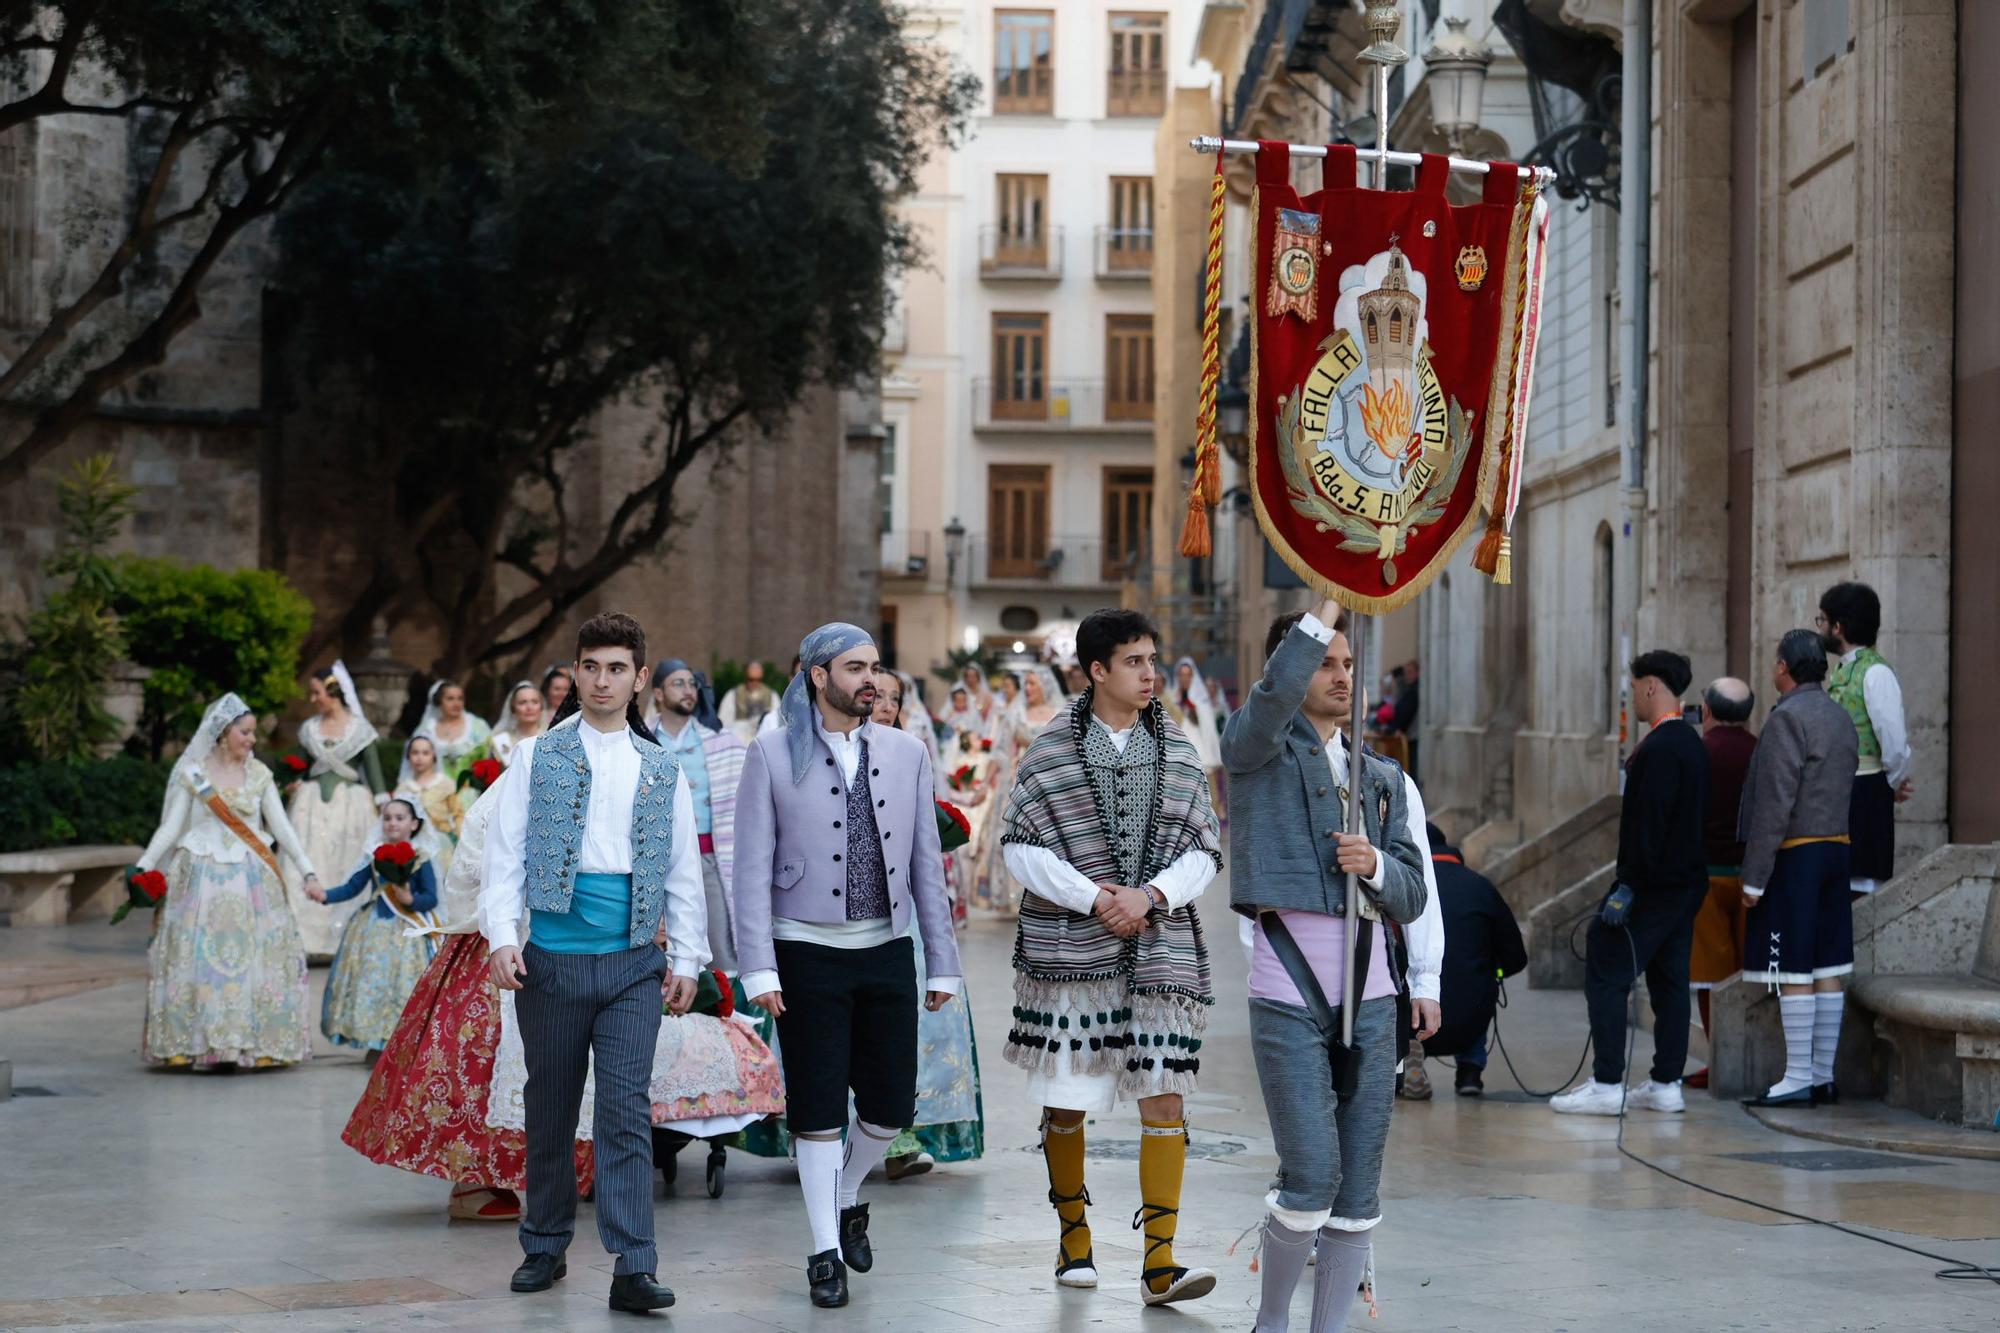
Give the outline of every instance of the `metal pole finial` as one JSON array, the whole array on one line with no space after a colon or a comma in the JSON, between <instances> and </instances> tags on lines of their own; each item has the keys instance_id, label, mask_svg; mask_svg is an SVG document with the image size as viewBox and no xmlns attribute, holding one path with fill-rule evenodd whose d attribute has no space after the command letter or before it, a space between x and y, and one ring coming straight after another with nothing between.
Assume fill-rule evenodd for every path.
<instances>
[{"instance_id":1,"label":"metal pole finial","mask_svg":"<svg viewBox=\"0 0 2000 1333\"><path fill-rule=\"evenodd\" d=\"M1402 17L1398 0L1366 0L1363 23L1372 40L1370 45L1359 54L1359 60L1384 66L1403 65L1409 60L1409 53L1396 44L1395 39L1402 25Z\"/></svg>"}]
</instances>

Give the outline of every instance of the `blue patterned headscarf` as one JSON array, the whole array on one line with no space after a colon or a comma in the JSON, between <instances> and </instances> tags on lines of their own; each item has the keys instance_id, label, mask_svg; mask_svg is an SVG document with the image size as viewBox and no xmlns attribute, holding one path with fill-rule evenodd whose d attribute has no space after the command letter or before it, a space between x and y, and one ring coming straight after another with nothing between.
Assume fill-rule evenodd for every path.
<instances>
[{"instance_id":1,"label":"blue patterned headscarf","mask_svg":"<svg viewBox=\"0 0 2000 1333\"><path fill-rule=\"evenodd\" d=\"M819 627L805 637L799 648L800 668L788 684L780 704L780 719L786 732L794 782L802 781L811 764L816 736L813 714L814 705L810 687L810 672L813 667L826 667L842 655L860 646L874 646L872 635L854 624L836 622Z\"/></svg>"},{"instance_id":2,"label":"blue patterned headscarf","mask_svg":"<svg viewBox=\"0 0 2000 1333\"><path fill-rule=\"evenodd\" d=\"M651 678L652 688L658 689L664 681L679 671L688 671L693 678L697 693L697 699L693 719L709 732L720 731L722 726L716 707L716 700L711 682L705 674L696 670L684 659L675 657L662 660L656 667Z\"/></svg>"}]
</instances>

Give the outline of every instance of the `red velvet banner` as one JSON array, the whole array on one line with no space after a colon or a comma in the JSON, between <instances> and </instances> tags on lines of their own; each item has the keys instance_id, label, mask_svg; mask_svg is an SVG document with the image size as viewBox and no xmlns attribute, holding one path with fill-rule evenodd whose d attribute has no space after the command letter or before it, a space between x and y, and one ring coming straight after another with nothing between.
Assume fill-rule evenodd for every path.
<instances>
[{"instance_id":1,"label":"red velvet banner","mask_svg":"<svg viewBox=\"0 0 2000 1333\"><path fill-rule=\"evenodd\" d=\"M1534 198L1530 174L1505 163L1493 164L1479 204L1453 207L1447 201L1448 159L1426 154L1414 190L1387 192L1357 188L1355 149L1330 147L1321 191L1301 197L1293 186L1291 154L1284 143L1263 142L1256 162L1251 484L1261 528L1285 562L1312 586L1357 611L1379 614L1406 603L1432 581L1494 501L1519 439L1533 338L1523 338L1524 282L1531 293L1537 276L1524 261Z\"/></svg>"}]
</instances>

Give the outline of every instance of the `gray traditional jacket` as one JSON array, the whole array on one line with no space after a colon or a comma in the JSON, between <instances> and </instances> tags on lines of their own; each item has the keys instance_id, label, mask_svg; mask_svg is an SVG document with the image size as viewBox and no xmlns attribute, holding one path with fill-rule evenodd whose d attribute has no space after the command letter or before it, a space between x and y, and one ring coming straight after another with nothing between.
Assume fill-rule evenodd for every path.
<instances>
[{"instance_id":1,"label":"gray traditional jacket","mask_svg":"<svg viewBox=\"0 0 2000 1333\"><path fill-rule=\"evenodd\" d=\"M1262 909L1302 910L1339 916L1345 913L1345 875L1337 868L1335 836L1343 827L1346 808L1332 777L1321 738L1299 710L1325 654L1325 644L1296 626L1267 662L1264 676L1226 724L1220 747L1228 774L1231 900L1234 910L1249 916ZM1406 924L1421 915L1427 897L1422 858L1408 831L1408 806L1402 771L1394 762L1366 752L1361 763L1363 825L1370 840L1383 855L1382 888L1377 892L1363 888L1387 917Z\"/></svg>"},{"instance_id":2,"label":"gray traditional jacket","mask_svg":"<svg viewBox=\"0 0 2000 1333\"><path fill-rule=\"evenodd\" d=\"M1741 879L1747 888L1768 888L1782 842L1796 838L1846 836L1849 832L1849 807L1859 744L1855 725L1846 710L1817 683L1799 685L1778 700L1760 733L1745 782L1739 814L1739 836L1746 846Z\"/></svg>"},{"instance_id":3,"label":"gray traditional jacket","mask_svg":"<svg viewBox=\"0 0 2000 1333\"><path fill-rule=\"evenodd\" d=\"M775 917L829 924L847 922L848 791L843 772L824 741L815 736L815 758L804 779L795 783L785 730L762 733L751 744L737 796L733 934L742 973L777 970L771 923ZM947 893L929 755L920 739L900 730L863 723L869 758L868 782L876 803L874 815L886 865L892 928L901 937L916 911L929 976L962 976Z\"/></svg>"}]
</instances>

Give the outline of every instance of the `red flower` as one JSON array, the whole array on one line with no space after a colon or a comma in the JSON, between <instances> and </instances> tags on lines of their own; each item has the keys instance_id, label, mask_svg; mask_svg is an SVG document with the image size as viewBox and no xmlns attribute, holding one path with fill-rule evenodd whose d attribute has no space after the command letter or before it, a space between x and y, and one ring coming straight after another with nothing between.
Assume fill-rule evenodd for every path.
<instances>
[{"instance_id":1,"label":"red flower","mask_svg":"<svg viewBox=\"0 0 2000 1333\"><path fill-rule=\"evenodd\" d=\"M730 980L720 968L711 970L719 992L719 997L716 1007L716 1018L729 1019L735 1012L732 986Z\"/></svg>"},{"instance_id":2,"label":"red flower","mask_svg":"<svg viewBox=\"0 0 2000 1333\"><path fill-rule=\"evenodd\" d=\"M417 851L409 841L399 841L378 846L374 851L373 859L379 862L385 862L397 866L407 866L417 858Z\"/></svg>"},{"instance_id":3,"label":"red flower","mask_svg":"<svg viewBox=\"0 0 2000 1333\"><path fill-rule=\"evenodd\" d=\"M966 836L970 836L971 831L968 817L956 806L948 802L940 800L936 802L938 807Z\"/></svg>"},{"instance_id":4,"label":"red flower","mask_svg":"<svg viewBox=\"0 0 2000 1333\"><path fill-rule=\"evenodd\" d=\"M307 761L302 757L296 754L288 754L283 757L282 763L295 775L303 775L310 769Z\"/></svg>"},{"instance_id":5,"label":"red flower","mask_svg":"<svg viewBox=\"0 0 2000 1333\"><path fill-rule=\"evenodd\" d=\"M132 882L150 901L157 903L164 897L168 886L163 873L157 870L148 870L134 876Z\"/></svg>"},{"instance_id":6,"label":"red flower","mask_svg":"<svg viewBox=\"0 0 2000 1333\"><path fill-rule=\"evenodd\" d=\"M983 752L989 752L993 749L994 741L990 738L982 738L980 742L980 747Z\"/></svg>"}]
</instances>

